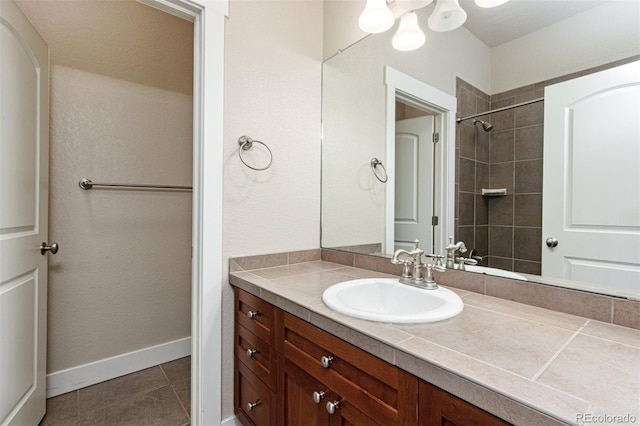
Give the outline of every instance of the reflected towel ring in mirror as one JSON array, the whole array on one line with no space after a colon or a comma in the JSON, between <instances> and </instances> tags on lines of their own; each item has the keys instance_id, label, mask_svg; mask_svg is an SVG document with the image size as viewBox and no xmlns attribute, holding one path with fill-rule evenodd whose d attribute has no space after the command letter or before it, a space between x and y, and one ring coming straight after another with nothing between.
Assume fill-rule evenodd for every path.
<instances>
[{"instance_id":1,"label":"reflected towel ring in mirror","mask_svg":"<svg viewBox=\"0 0 640 426\"><path fill-rule=\"evenodd\" d=\"M388 175L386 171L386 169L381 161L374 157L371 161L371 165L373 172L375 176L380 182L385 183L386 183L388 179ZM377 166L381 167L384 174L383 173L384 178L381 178L377 171Z\"/></svg>"},{"instance_id":2,"label":"reflected towel ring in mirror","mask_svg":"<svg viewBox=\"0 0 640 426\"><path fill-rule=\"evenodd\" d=\"M246 166L253 170L260 171L266 170L271 166L273 158L273 154L267 145L263 142L255 140L248 136L242 136L237 140L240 146L239 153L239 157L242 163ZM257 143L263 145L269 153L269 160L268 164L264 167L255 167L248 164L243 157L243 151L247 151L253 147L253 143Z\"/></svg>"}]
</instances>

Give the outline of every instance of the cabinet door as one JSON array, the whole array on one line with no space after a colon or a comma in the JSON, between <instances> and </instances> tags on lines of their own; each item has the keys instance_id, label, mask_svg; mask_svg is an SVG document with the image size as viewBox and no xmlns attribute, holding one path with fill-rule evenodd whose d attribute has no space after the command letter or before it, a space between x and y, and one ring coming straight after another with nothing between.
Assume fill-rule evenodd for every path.
<instances>
[{"instance_id":1,"label":"cabinet door","mask_svg":"<svg viewBox=\"0 0 640 426\"><path fill-rule=\"evenodd\" d=\"M419 425L424 426L506 426L510 424L479 408L456 397L438 388L423 381L420 381L419 390Z\"/></svg>"},{"instance_id":2,"label":"cabinet door","mask_svg":"<svg viewBox=\"0 0 640 426\"><path fill-rule=\"evenodd\" d=\"M256 425L260 426L265 425L276 425L276 396L259 378L252 373L250 369L241 362L235 359L235 408L234 410L240 420L245 424Z\"/></svg>"},{"instance_id":3,"label":"cabinet door","mask_svg":"<svg viewBox=\"0 0 640 426\"><path fill-rule=\"evenodd\" d=\"M327 400L331 396L329 391L326 387L290 362L279 356L279 364L280 378L278 398L278 424L283 426L314 425L327 425L329 421L329 415L325 407ZM318 392L319 402L314 402L314 392Z\"/></svg>"},{"instance_id":4,"label":"cabinet door","mask_svg":"<svg viewBox=\"0 0 640 426\"><path fill-rule=\"evenodd\" d=\"M358 409L347 401L341 401L339 404L334 413L330 415L330 426L383 426L387 424L384 422L380 423ZM336 401L340 401L340 397L334 396Z\"/></svg>"}]
</instances>

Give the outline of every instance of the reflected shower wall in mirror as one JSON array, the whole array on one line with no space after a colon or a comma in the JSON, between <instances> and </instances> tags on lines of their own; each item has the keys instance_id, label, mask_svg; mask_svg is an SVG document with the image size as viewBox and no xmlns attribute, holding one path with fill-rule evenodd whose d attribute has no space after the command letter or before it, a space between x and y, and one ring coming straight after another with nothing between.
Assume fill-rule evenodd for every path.
<instances>
[{"instance_id":1,"label":"reflected shower wall in mirror","mask_svg":"<svg viewBox=\"0 0 640 426\"><path fill-rule=\"evenodd\" d=\"M348 194L344 178L350 174L333 169L337 163L365 166L369 157L354 162L350 152L357 146L378 154L384 151L384 89L382 68L388 64L458 98L458 118L543 96L543 86L640 59L640 43L630 41L638 31L638 18L620 22L633 13L620 13L617 26L627 35L611 35L618 30L606 31L606 36L618 37L619 42L609 41L605 49L588 41L605 35L594 30L594 20L607 16L612 10L630 6L619 2L615 5L603 4L584 14L592 17L575 24L570 32L559 24L555 27L556 41L559 34L581 34L579 47L570 48L572 36L558 41L573 59L552 55L553 50L529 42L530 54L523 53L524 42L507 47L487 48L463 28L445 34L427 33L427 45L415 52L398 52L390 49L390 34L372 34L326 62L323 67L323 128L322 247L359 247L366 243L383 241L383 229L377 227L375 233L366 231L364 225L373 212L384 224L384 216L381 210L384 187L375 188L358 202L358 196ZM476 249L484 265L536 275L541 272L542 228L542 144L544 103L540 102L479 118L494 125L490 132L484 132L481 124L465 120L456 126L455 189L451 194L455 201L455 238ZM343 211L331 217L326 214L324 201L338 193L342 198ZM484 188L507 188L507 195L502 197L483 197L480 190ZM550 75L539 69L530 72L522 67L532 67L534 61L556 69ZM345 96L359 93L361 105L356 114L350 100L345 102ZM343 86L324 81L338 74ZM564 286L586 288L581 283L565 282ZM544 278L527 277L536 282L551 283ZM507 51L517 56L511 60L505 55ZM539 37L549 43L552 38L547 35ZM343 128L334 134L336 122ZM507 75L509 70L521 70L513 75ZM341 220L355 214L356 220ZM589 288L590 291L603 292L607 290ZM520 80L521 87L510 83ZM348 133L356 126L359 132ZM587 65L579 68L576 61Z\"/></svg>"},{"instance_id":2,"label":"reflected shower wall in mirror","mask_svg":"<svg viewBox=\"0 0 640 426\"><path fill-rule=\"evenodd\" d=\"M456 241L463 240L469 248L475 248L482 258L481 265L512 271L540 275L541 271L542 211L542 177L544 102L538 102L513 109L479 117L494 126L487 132L480 123L474 124L474 119L458 123L457 141L456 196ZM532 85L489 96L461 79L457 79L458 112L463 117L543 97L545 84ZM482 188L493 189L506 189L506 196L482 196ZM570 74L566 79L576 77Z\"/></svg>"}]
</instances>

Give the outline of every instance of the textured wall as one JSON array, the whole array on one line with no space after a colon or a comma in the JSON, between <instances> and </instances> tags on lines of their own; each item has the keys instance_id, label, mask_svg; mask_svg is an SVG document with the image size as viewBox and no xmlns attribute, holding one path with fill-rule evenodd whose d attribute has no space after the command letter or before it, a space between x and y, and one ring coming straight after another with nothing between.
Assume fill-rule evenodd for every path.
<instances>
[{"instance_id":1,"label":"textured wall","mask_svg":"<svg viewBox=\"0 0 640 426\"><path fill-rule=\"evenodd\" d=\"M320 122L322 35L322 2L318 0L302 1L254 1L232 0L225 30L224 205L223 273L227 276L228 258L232 257L318 248L320 236ZM231 287L225 282L223 297L223 418L233 414L233 308ZM244 134L265 142L273 152L273 164L270 169L260 172L252 171L239 162L237 138Z\"/></svg>"},{"instance_id":2,"label":"textured wall","mask_svg":"<svg viewBox=\"0 0 640 426\"><path fill-rule=\"evenodd\" d=\"M51 77L50 240L60 243L60 252L50 258L49 287L49 332L48 371L53 372L185 337L190 336L191 193L121 190L80 190L77 182L84 177L103 182L130 182L190 185L192 169L192 97L186 95L59 66L53 66Z\"/></svg>"}]
</instances>

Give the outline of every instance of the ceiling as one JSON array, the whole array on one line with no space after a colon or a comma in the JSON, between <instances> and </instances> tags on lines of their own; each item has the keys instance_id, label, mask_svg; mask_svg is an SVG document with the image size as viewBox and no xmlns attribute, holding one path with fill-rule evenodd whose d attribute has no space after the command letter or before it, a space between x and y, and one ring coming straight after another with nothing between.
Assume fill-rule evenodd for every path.
<instances>
[{"instance_id":1,"label":"ceiling","mask_svg":"<svg viewBox=\"0 0 640 426\"><path fill-rule=\"evenodd\" d=\"M51 64L63 66L190 95L192 91L193 81L193 24L169 14L136 1L100 0L15 0L18 6L50 46Z\"/></svg>"},{"instance_id":2,"label":"ceiling","mask_svg":"<svg viewBox=\"0 0 640 426\"><path fill-rule=\"evenodd\" d=\"M634 0L512 0L495 8L482 8L477 6L473 0L459 0L459 4L466 12L468 16L464 26L489 47L494 47L547 26L568 18L609 1L636 1Z\"/></svg>"}]
</instances>

